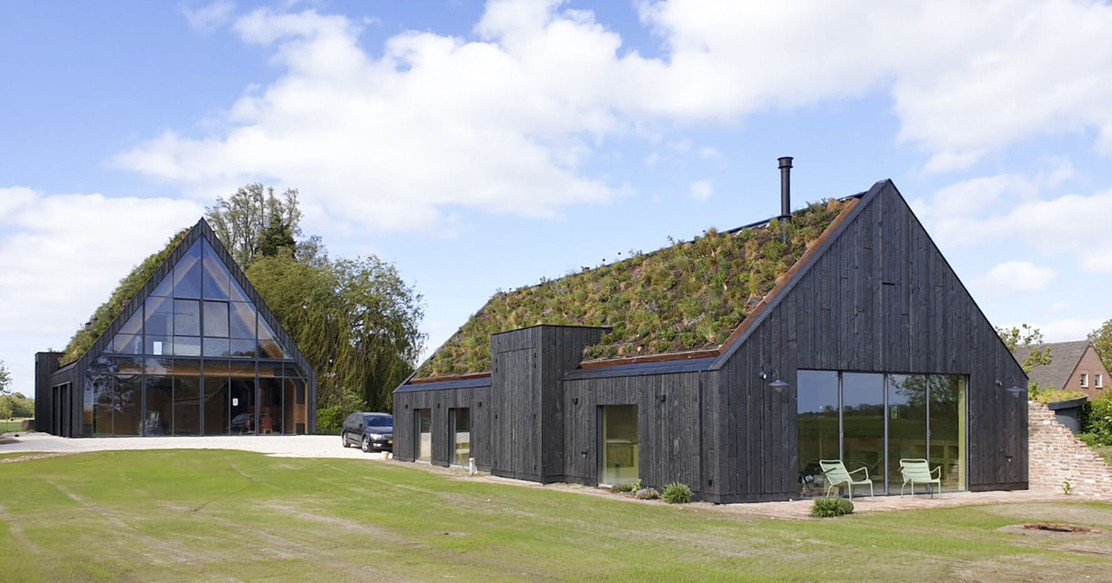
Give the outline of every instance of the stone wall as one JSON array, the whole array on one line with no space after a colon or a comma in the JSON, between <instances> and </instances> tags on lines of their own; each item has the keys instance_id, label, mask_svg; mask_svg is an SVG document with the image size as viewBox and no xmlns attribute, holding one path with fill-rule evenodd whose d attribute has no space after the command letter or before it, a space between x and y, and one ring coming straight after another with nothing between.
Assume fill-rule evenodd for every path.
<instances>
[{"instance_id":1,"label":"stone wall","mask_svg":"<svg viewBox=\"0 0 1112 583\"><path fill-rule=\"evenodd\" d=\"M1029 489L1035 491L1062 493L1064 481L1068 479L1072 486L1072 496L1112 499L1112 469L1103 458L1074 436L1067 428L1056 421L1054 413L1044 404L1029 401Z\"/></svg>"}]
</instances>

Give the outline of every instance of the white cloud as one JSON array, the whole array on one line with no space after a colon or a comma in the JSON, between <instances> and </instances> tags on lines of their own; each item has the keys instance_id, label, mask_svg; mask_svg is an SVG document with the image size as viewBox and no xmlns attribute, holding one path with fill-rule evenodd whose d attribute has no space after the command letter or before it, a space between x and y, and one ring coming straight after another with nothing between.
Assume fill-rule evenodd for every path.
<instances>
[{"instance_id":1,"label":"white cloud","mask_svg":"<svg viewBox=\"0 0 1112 583\"><path fill-rule=\"evenodd\" d=\"M108 297L118 281L145 257L161 249L179 229L190 226L202 216L204 209L196 203L166 199L111 198L98 194L48 195L25 188L0 188L0 274L0 306L19 306L18 310L0 310L0 359L5 361L19 382L18 391L33 390L33 352L51 348L62 349L72 335Z\"/></svg>"},{"instance_id":2,"label":"white cloud","mask_svg":"<svg viewBox=\"0 0 1112 583\"><path fill-rule=\"evenodd\" d=\"M1033 292L1045 289L1054 281L1057 275L1053 269L1035 264L1029 261L1008 261L996 265L983 275L976 279L976 285L985 291L987 295L995 297L1005 297L1028 292Z\"/></svg>"},{"instance_id":3,"label":"white cloud","mask_svg":"<svg viewBox=\"0 0 1112 583\"><path fill-rule=\"evenodd\" d=\"M1037 326L1043 334L1046 341L1053 342L1059 342L1085 339L1090 332L1102 324L1101 319L1067 318L1049 321Z\"/></svg>"},{"instance_id":4,"label":"white cloud","mask_svg":"<svg viewBox=\"0 0 1112 583\"><path fill-rule=\"evenodd\" d=\"M212 32L230 22L236 6L234 2L227 0L217 0L212 3L195 10L183 7L182 12L189 27L199 32L207 34Z\"/></svg>"},{"instance_id":5,"label":"white cloud","mask_svg":"<svg viewBox=\"0 0 1112 583\"><path fill-rule=\"evenodd\" d=\"M705 202L710 198L713 192L713 183L707 180L699 180L692 183L689 188L689 194L691 198L699 202Z\"/></svg>"},{"instance_id":6,"label":"white cloud","mask_svg":"<svg viewBox=\"0 0 1112 583\"><path fill-rule=\"evenodd\" d=\"M1095 145L1112 154L1112 112L1105 106L1112 98L1112 71L1105 65L1112 57L1112 5L1084 0L1057 2L876 2L714 3L697 0L668 0L642 4L642 20L654 28L669 48L667 65L652 63L660 74L644 108L698 119L728 117L768 109L788 108L879 89L890 91L901 124L900 139L920 145L930 156L927 171L950 171L969 167L987 151L1038 136L1096 129L1101 134Z\"/></svg>"},{"instance_id":7,"label":"white cloud","mask_svg":"<svg viewBox=\"0 0 1112 583\"><path fill-rule=\"evenodd\" d=\"M237 20L235 28L245 41L274 47L274 62L287 72L264 90L243 95L229 112L225 131L195 139L170 131L117 157L118 164L182 184L207 196L215 189L260 178L298 186L309 205L315 196L328 201L329 218L387 230L438 226L446 207L459 206L538 217L554 216L566 205L603 202L616 195L610 185L576 175L582 157L590 150L590 136L614 132L616 121L599 95L613 83L606 80L620 40L580 14L514 14L515 3L494 3L476 29L488 40L467 43L429 33L403 33L388 40L379 59L364 53L358 45L358 28L343 17L318 15L314 10L290 15L257 10Z\"/></svg>"},{"instance_id":8,"label":"white cloud","mask_svg":"<svg viewBox=\"0 0 1112 583\"><path fill-rule=\"evenodd\" d=\"M975 3L804 2L787 4L669 0L639 3L641 22L659 37L664 55L651 59L622 47L622 37L595 21L590 12L571 9L558 0L496 0L489 3L470 40L423 32L401 32L368 52L360 44L361 23L312 10L290 13L259 9L241 17L232 25L243 41L269 48L281 76L267 87L246 89L216 126L194 136L171 130L117 156L118 164L206 195L255 179L301 187L307 205L320 204L332 220L385 230L438 226L454 206L537 217L557 216L565 206L606 201L616 196L613 186L584 172L584 161L611 140L639 133L659 139L660 127L668 149L696 152L694 144L666 140L676 125L730 121L764 111L805 107L819 102L880 92L890 95L901 126L898 139L917 145L927 154L926 171L966 169L989 151L1042 136L1064 132L1100 134L1096 147L1112 145L1112 67L1112 6L1085 0Z\"/></svg>"}]
</instances>

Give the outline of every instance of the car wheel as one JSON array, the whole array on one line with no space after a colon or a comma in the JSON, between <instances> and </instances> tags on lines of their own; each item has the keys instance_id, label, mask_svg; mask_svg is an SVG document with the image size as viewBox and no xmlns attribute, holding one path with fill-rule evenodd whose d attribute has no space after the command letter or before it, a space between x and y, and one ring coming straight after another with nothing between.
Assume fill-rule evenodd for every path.
<instances>
[{"instance_id":1,"label":"car wheel","mask_svg":"<svg viewBox=\"0 0 1112 583\"><path fill-rule=\"evenodd\" d=\"M349 448L350 446L347 439L346 434L347 433L343 433L341 434L342 444L344 448Z\"/></svg>"},{"instance_id":2,"label":"car wheel","mask_svg":"<svg viewBox=\"0 0 1112 583\"><path fill-rule=\"evenodd\" d=\"M361 448L363 452L370 453L372 448L369 436L363 436L361 444Z\"/></svg>"}]
</instances>

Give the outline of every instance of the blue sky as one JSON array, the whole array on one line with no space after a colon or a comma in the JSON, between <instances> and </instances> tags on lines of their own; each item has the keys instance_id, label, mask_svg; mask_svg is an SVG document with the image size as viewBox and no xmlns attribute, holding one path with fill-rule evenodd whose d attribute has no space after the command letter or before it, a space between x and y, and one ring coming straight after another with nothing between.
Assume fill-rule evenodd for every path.
<instances>
[{"instance_id":1,"label":"blue sky","mask_svg":"<svg viewBox=\"0 0 1112 583\"><path fill-rule=\"evenodd\" d=\"M794 155L793 204L861 192L880 179L892 178L991 321L1000 327L1031 322L1051 340L1079 339L1111 316L1112 244L1107 223L1112 216L1112 35L1112 7L1102 2L805 2L792 4L650 0L634 2L460 1L176 2L14 2L6 3L0 26L0 355L13 374L15 391L33 392L33 352L62 346L132 267L238 186L252 181L300 189L304 233L322 235L333 257L374 253L394 263L425 297L428 346L434 349L497 289L511 289L677 240L778 214L778 156Z\"/></svg>"}]
</instances>

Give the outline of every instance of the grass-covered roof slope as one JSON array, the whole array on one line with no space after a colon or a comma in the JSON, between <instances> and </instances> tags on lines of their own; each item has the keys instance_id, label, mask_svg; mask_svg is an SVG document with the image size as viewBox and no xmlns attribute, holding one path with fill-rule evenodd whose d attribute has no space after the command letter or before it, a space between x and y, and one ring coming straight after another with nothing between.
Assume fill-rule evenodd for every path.
<instances>
[{"instance_id":1,"label":"grass-covered roof slope","mask_svg":"<svg viewBox=\"0 0 1112 583\"><path fill-rule=\"evenodd\" d=\"M163 249L149 256L122 279L107 301L97 308L86 324L74 334L60 359L63 364L75 361L82 356L105 331L111 323L121 312L126 304L138 293L149 278L167 259L173 250L190 231L187 227L171 238Z\"/></svg>"},{"instance_id":2,"label":"grass-covered roof slope","mask_svg":"<svg viewBox=\"0 0 1112 583\"><path fill-rule=\"evenodd\" d=\"M584 360L642 357L719 348L784 275L848 205L849 201L830 199L794 213L787 227L788 245L782 244L778 220L733 232L707 231L702 237L614 263L508 292L499 292L423 364L415 378L462 375L490 371L490 335L539 324L611 327L599 344L586 348Z\"/></svg>"}]
</instances>

